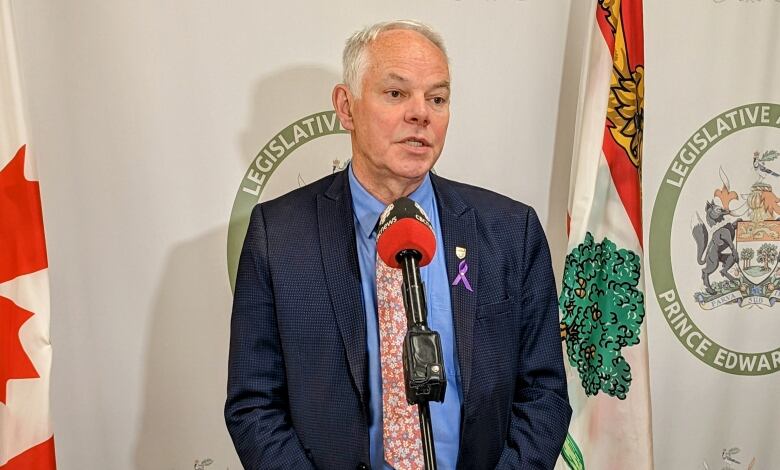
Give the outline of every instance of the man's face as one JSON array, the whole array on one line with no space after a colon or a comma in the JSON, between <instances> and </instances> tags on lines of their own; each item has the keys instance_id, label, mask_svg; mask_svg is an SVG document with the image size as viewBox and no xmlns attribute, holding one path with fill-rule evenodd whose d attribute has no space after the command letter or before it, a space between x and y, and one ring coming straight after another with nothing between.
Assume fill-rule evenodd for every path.
<instances>
[{"instance_id":1,"label":"man's face","mask_svg":"<svg viewBox=\"0 0 780 470\"><path fill-rule=\"evenodd\" d=\"M357 174L370 181L360 181L369 185L386 185L389 179L403 185L418 183L434 165L442 151L449 120L450 79L448 66L445 56L433 43L419 33L406 30L394 30L381 33L366 51L368 60L362 79L361 96L352 102L352 131L353 165Z\"/></svg>"}]
</instances>

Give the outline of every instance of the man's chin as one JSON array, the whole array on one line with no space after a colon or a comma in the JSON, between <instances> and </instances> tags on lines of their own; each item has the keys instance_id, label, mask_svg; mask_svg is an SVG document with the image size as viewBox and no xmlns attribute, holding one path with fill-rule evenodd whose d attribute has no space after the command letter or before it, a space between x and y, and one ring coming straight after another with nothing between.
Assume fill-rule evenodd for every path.
<instances>
[{"instance_id":1,"label":"man's chin","mask_svg":"<svg viewBox=\"0 0 780 470\"><path fill-rule=\"evenodd\" d=\"M392 172L393 175L399 178L405 179L412 182L421 181L425 177L432 167L432 163L427 162L424 164L416 165L411 167L407 167L395 169Z\"/></svg>"}]
</instances>

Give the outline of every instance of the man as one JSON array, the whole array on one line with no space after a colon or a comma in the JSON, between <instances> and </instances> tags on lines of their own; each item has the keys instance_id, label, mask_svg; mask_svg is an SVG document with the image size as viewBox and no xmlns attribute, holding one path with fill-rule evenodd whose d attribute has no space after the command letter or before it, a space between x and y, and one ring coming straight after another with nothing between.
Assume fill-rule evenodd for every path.
<instances>
[{"instance_id":1,"label":"man","mask_svg":"<svg viewBox=\"0 0 780 470\"><path fill-rule=\"evenodd\" d=\"M552 468L566 436L571 410L568 404L559 333L556 294L547 244L539 222L532 208L486 190L447 180L429 173L443 149L449 119L450 81L448 60L440 37L425 25L407 20L371 26L349 38L344 54L344 82L333 90L333 103L343 127L350 131L353 155L349 168L254 208L239 265L232 318L226 422L242 462L247 469L279 469L421 468L420 447L406 444L398 458L398 441L407 438L388 416L397 411L382 400L392 385L383 376L385 333L381 333L376 283L376 222L385 206L403 195L417 201L429 215L437 237L437 251L431 264L421 269L429 306L429 325L441 334L448 385L444 404L430 404L439 469Z\"/></svg>"}]
</instances>

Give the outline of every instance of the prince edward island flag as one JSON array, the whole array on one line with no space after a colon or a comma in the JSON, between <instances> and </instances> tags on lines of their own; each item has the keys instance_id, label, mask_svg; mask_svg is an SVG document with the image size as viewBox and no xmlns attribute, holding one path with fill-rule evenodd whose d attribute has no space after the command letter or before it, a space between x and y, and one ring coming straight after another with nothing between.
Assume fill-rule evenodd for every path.
<instances>
[{"instance_id":1,"label":"prince edward island flag","mask_svg":"<svg viewBox=\"0 0 780 470\"><path fill-rule=\"evenodd\" d=\"M642 261L641 181L644 71L642 0L599 0L596 5L584 56L570 185L568 212L569 240L559 303L561 314L561 334L565 347L570 400L575 412L557 469L632 470L652 469L652 443Z\"/></svg>"}]
</instances>

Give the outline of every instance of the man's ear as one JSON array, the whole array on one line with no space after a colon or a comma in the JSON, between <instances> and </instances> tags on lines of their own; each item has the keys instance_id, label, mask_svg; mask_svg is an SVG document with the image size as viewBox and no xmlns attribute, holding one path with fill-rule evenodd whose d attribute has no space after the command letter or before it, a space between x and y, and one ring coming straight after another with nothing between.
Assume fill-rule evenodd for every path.
<instances>
[{"instance_id":1,"label":"man's ear","mask_svg":"<svg viewBox=\"0 0 780 470\"><path fill-rule=\"evenodd\" d=\"M354 130L354 126L352 112L352 106L355 99L345 84L339 84L334 87L332 94L332 100L335 111L343 128L349 131Z\"/></svg>"}]
</instances>

